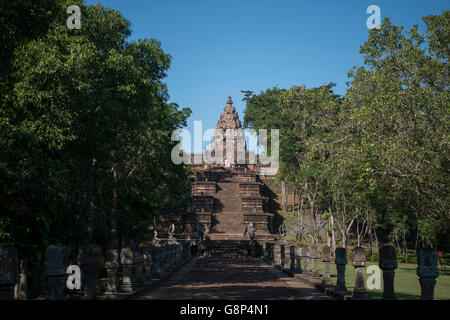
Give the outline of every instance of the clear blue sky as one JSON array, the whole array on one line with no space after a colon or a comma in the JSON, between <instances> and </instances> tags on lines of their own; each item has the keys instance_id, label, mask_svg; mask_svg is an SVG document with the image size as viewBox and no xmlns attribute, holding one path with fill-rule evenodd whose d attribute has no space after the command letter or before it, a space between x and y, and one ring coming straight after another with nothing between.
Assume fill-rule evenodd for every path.
<instances>
[{"instance_id":1,"label":"clear blue sky","mask_svg":"<svg viewBox=\"0 0 450 320\"><path fill-rule=\"evenodd\" d=\"M366 12L368 6L374 4L381 8L381 19L388 16L394 25L404 25L407 29L418 22L421 31L425 30L420 17L432 14L441 14L443 10L450 10L450 0L391 0L381 1L369 0L296 1L278 0L230 0L226 1L212 0L113 0L95 1L89 0L86 4L95 4L99 2L104 6L118 10L132 23L132 39L155 38L161 41L163 49L174 58L166 80L171 100L183 107L190 107L193 111L188 122L188 129L192 134L194 120L203 120L203 132L208 128L214 128L228 96L231 95L242 121L245 107L240 90L251 90L257 92L276 86L283 88L304 84L309 88L336 81L336 93L343 95L346 90L347 73L352 66L361 64L358 47L367 39L368 31L366 21L369 16Z\"/></svg>"}]
</instances>

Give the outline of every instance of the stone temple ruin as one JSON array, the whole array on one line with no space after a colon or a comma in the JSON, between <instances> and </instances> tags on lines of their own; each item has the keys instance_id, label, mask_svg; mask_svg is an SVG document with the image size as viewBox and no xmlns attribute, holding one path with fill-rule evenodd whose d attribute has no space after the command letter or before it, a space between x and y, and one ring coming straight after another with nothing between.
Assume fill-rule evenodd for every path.
<instances>
[{"instance_id":1,"label":"stone temple ruin","mask_svg":"<svg viewBox=\"0 0 450 320\"><path fill-rule=\"evenodd\" d=\"M188 233L193 234L195 238L200 238L200 234L206 227L209 231L207 252L212 255L238 255L245 252L248 245L249 237L244 235L247 225L252 223L256 230L254 240L273 240L277 238L272 229L272 221L275 210L274 193L270 188L276 173L276 168L261 165L257 162L250 165L248 159L255 155L245 149L245 164L239 164L237 154L239 141L234 137L234 158L226 148L225 138L227 129L241 129L242 125L230 96L218 122L214 138L217 143L223 143L224 164L208 164L204 161L195 165L194 158L202 155L191 154L195 177L191 184L191 192L190 205L187 210L185 225ZM219 140L218 132L222 133L223 141ZM216 150L212 149L211 154L215 154Z\"/></svg>"}]
</instances>

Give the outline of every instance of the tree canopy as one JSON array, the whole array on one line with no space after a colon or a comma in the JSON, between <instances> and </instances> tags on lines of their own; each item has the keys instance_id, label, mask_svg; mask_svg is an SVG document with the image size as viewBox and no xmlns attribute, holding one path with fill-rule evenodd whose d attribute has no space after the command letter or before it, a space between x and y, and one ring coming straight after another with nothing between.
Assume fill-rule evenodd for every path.
<instances>
[{"instance_id":1,"label":"tree canopy","mask_svg":"<svg viewBox=\"0 0 450 320\"><path fill-rule=\"evenodd\" d=\"M349 71L349 87L343 98L332 93L333 84L308 89L303 86L295 86L289 89L269 89L258 94L246 90L245 126L257 130L261 128L280 128L280 169L277 177L290 183L302 198L308 199L305 206L311 209L313 238L328 228L318 229L320 220L333 218L333 227L342 234L344 245L350 229L357 232L359 238L375 228L385 240L416 235L418 243L436 245L439 237L450 229L448 184L449 178L449 75L448 48L450 11L444 11L442 15L423 17L427 28L425 33L419 33L417 24L408 31L393 25L386 17L380 29L370 29L367 41L361 46L360 51L364 58L364 66Z\"/></svg>"},{"instance_id":2,"label":"tree canopy","mask_svg":"<svg viewBox=\"0 0 450 320\"><path fill-rule=\"evenodd\" d=\"M117 11L97 5L89 6L80 1L49 0L41 2L23 1L3 1L0 8L2 44L0 82L2 97L0 113L0 201L4 210L0 222L0 239L18 247L24 255L39 256L48 244L61 243L77 246L91 241L114 248L121 239L138 239L146 229L142 222L148 221L164 207L182 202L189 180L189 168L174 165L169 156L174 145L170 139L172 131L185 125L191 110L169 102L168 90L164 80L172 57L163 51L160 42L154 39L127 40L131 34L130 23ZM74 4L79 5L82 13L81 29L69 29L66 25L67 7Z\"/></svg>"}]
</instances>

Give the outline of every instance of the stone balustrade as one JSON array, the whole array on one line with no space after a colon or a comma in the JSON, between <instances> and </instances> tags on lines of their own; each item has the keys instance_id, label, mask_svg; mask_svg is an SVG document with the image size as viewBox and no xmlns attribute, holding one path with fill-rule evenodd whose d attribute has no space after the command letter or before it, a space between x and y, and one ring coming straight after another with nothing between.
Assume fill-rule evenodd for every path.
<instances>
[{"instance_id":1,"label":"stone balustrade","mask_svg":"<svg viewBox=\"0 0 450 320\"><path fill-rule=\"evenodd\" d=\"M120 250L112 249L104 251L105 257L104 265L107 276L105 290L97 292L98 277L101 258L103 251L100 246L93 244L88 244L78 251L80 256L79 261L82 274L82 298L87 299L95 299L101 296L108 299L118 299L124 294L133 293L156 280L160 279L191 258L191 241L184 241L168 243L162 242L157 246L142 246L135 248L125 247ZM331 254L331 249L327 246L322 247L321 252L313 246L296 246L278 242L263 242L262 258L284 270L297 279L306 279L319 288L324 287L325 291L334 295L340 293L348 296L345 280L345 271L347 263L347 251L343 248L336 248L335 253L335 262L337 270L336 286L332 286L330 274ZM64 299L67 283L67 270L71 248L63 245L50 245L45 252L46 264L45 276L50 288L50 299L57 300ZM14 286L19 282L19 256L17 250L11 246L0 243L0 299L14 299ZM417 252L418 262L417 272L421 289L421 299L431 301L434 297L434 290L439 272L437 264L438 259L437 252L430 248L419 248ZM395 270L398 266L396 250L393 246L385 245L379 249L379 266L383 273L383 299L397 299L394 288ZM356 299L368 299L365 282L366 252L361 246L353 249L351 262L355 270L355 285L351 298ZM323 269L322 277L316 282L319 261L322 262ZM309 260L312 260L312 269L309 268Z\"/></svg>"},{"instance_id":2,"label":"stone balustrade","mask_svg":"<svg viewBox=\"0 0 450 320\"><path fill-rule=\"evenodd\" d=\"M327 294L346 299L368 299L365 283L366 253L364 248L360 247L353 248L351 264L354 268L355 285L352 293L347 291L345 276L348 261L346 248L336 248L334 256L337 272L336 284L333 285L330 273L330 266L332 262L331 249L327 246L322 247L321 252L313 246L295 246L280 242L272 243L268 242L263 244L265 261L281 269L295 278L305 282L322 290ZM439 275L437 251L430 248L419 248L417 252L418 262L417 273L421 287L421 299L431 301L434 297L434 290L436 283L436 279ZM379 266L383 273L383 299L396 299L394 287L395 270L398 266L396 249L392 246L386 245L379 248ZM319 260L322 262L322 276L318 271Z\"/></svg>"}]
</instances>

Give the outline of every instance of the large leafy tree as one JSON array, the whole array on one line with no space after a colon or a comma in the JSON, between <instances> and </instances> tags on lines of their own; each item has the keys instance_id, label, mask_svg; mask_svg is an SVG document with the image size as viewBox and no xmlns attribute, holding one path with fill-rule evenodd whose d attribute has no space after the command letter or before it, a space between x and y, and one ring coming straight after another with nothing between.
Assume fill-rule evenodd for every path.
<instances>
[{"instance_id":1,"label":"large leafy tree","mask_svg":"<svg viewBox=\"0 0 450 320\"><path fill-rule=\"evenodd\" d=\"M163 80L170 65L171 57L162 51L160 42L154 39L126 40L131 33L130 24L119 12L99 6L84 6L82 1L61 1L48 1L48 18L43 25L40 13L34 22L42 27L35 33L11 40L2 57L7 65L8 72L2 73L3 98L0 113L0 201L5 209L0 222L0 238L17 246L23 255L38 259L47 245L58 242L76 246L91 241L110 247L116 247L121 239L136 239L144 232L141 221L147 221L165 206L181 201L188 182L188 171L186 167L176 166L169 160L173 144L170 140L171 131L184 126L190 111L168 102L168 90ZM78 3L82 13L82 28L70 30L66 26L66 7ZM22 36L20 25L8 25L4 36L6 40L11 32ZM23 7L10 6L5 8L9 15L23 14ZM28 17L33 25L34 11L31 7ZM23 1L25 6L33 6L29 2Z\"/></svg>"},{"instance_id":2,"label":"large leafy tree","mask_svg":"<svg viewBox=\"0 0 450 320\"><path fill-rule=\"evenodd\" d=\"M340 231L344 247L351 233L355 231L359 244L366 235L381 236L383 241L393 241L406 247L406 240L415 234L416 241L426 245L435 244L441 233L449 228L449 196L448 191L449 169L449 77L448 48L450 12L446 11L439 16L428 16L423 18L427 27L426 34L421 34L416 25L407 32L401 27L394 26L386 17L380 29L371 29L368 39L361 47L360 51L364 58L364 66L350 71L350 86L342 100L332 94L331 86L309 89L295 87L288 90L270 89L258 95L246 92L247 108L244 123L251 128L280 128L280 168L278 176L293 184L295 189L308 198L305 208L309 208L313 221L315 209L319 212L326 210L330 229Z\"/></svg>"}]
</instances>

